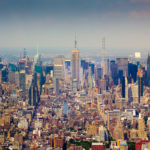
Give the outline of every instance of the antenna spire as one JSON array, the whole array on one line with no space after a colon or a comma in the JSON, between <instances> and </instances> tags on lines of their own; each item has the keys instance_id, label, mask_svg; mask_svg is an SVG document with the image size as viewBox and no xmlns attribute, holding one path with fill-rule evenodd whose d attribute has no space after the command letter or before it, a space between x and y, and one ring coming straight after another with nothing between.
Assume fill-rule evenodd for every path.
<instances>
[{"instance_id":1,"label":"antenna spire","mask_svg":"<svg viewBox=\"0 0 150 150\"><path fill-rule=\"evenodd\" d=\"M76 35L76 31L75 33L75 49L77 48L77 44Z\"/></svg>"}]
</instances>

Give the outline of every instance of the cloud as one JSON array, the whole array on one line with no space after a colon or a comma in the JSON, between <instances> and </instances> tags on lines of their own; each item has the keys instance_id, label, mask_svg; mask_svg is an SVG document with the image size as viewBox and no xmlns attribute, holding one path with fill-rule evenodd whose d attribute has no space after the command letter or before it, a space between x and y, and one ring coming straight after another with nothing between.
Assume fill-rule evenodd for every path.
<instances>
[{"instance_id":1,"label":"cloud","mask_svg":"<svg viewBox=\"0 0 150 150\"><path fill-rule=\"evenodd\" d=\"M150 3L150 0L130 0L131 2L135 3L139 2L137 3Z\"/></svg>"},{"instance_id":2,"label":"cloud","mask_svg":"<svg viewBox=\"0 0 150 150\"><path fill-rule=\"evenodd\" d=\"M140 11L134 10L129 12L129 17L134 18L149 18L150 16L150 10L144 10Z\"/></svg>"}]
</instances>

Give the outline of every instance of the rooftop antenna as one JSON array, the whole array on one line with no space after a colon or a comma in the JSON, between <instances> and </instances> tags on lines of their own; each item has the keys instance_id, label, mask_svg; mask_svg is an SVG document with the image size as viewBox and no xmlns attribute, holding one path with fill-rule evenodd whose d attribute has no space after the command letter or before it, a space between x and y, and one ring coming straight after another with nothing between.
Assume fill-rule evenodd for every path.
<instances>
[{"instance_id":1,"label":"rooftop antenna","mask_svg":"<svg viewBox=\"0 0 150 150\"><path fill-rule=\"evenodd\" d=\"M75 33L75 49L77 48L77 44L76 35L76 31Z\"/></svg>"}]
</instances>

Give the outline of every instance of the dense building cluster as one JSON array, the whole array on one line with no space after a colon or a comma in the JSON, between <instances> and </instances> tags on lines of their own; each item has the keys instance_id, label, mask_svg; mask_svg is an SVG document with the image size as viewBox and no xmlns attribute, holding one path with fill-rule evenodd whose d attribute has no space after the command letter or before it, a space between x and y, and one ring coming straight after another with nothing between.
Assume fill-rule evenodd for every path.
<instances>
[{"instance_id":1,"label":"dense building cluster","mask_svg":"<svg viewBox=\"0 0 150 150\"><path fill-rule=\"evenodd\" d=\"M75 49L72 50L72 54L70 58L66 57L63 55L56 55L53 59L53 63L50 64L45 61L42 61L41 55L37 52L36 56L32 59L24 52L24 56L15 62L8 62L1 60L0 65L0 149L32 149L38 149L42 150L57 149L80 150L80 149L103 150L109 149L116 150L146 150L150 149L150 91L150 56L148 55L147 61L138 57L126 58L118 58L114 59L103 56L101 60L94 57L80 57L80 51L77 49L75 40Z\"/></svg>"}]
</instances>

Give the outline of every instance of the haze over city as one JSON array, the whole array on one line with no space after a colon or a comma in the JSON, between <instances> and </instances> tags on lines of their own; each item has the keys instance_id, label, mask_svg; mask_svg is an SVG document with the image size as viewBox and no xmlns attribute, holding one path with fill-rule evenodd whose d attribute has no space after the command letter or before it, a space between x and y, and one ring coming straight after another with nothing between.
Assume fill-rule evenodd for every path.
<instances>
[{"instance_id":1,"label":"haze over city","mask_svg":"<svg viewBox=\"0 0 150 150\"><path fill-rule=\"evenodd\" d=\"M38 44L40 48L46 48L53 52L53 49L58 50L62 52L66 50L72 49L74 45L74 33L77 33L78 48L82 51L87 51L97 50L101 48L101 38L104 37L106 38L106 48L110 50L110 53L114 51L120 54L126 49L128 53L130 51L140 50L147 51L150 47L149 42L150 36L150 32L149 28L150 24L150 0L82 0L37 0L21 0L23 1L15 0L0 0L0 34L1 32L0 41L0 48L23 48L27 47L32 49L36 48L37 44Z\"/></svg>"},{"instance_id":2,"label":"haze over city","mask_svg":"<svg viewBox=\"0 0 150 150\"><path fill-rule=\"evenodd\" d=\"M150 28L150 0L0 0L0 150L150 150Z\"/></svg>"}]
</instances>

